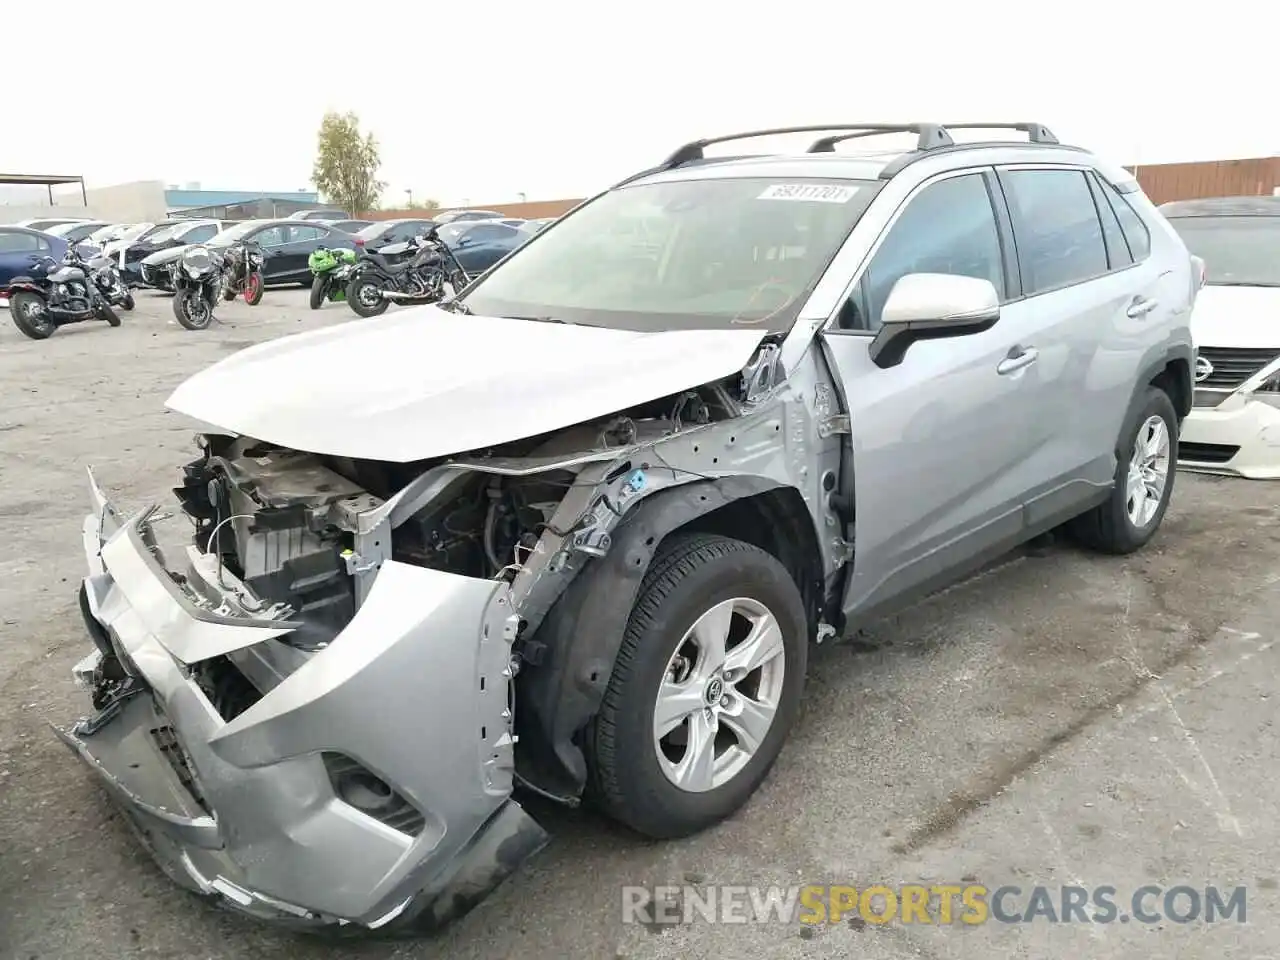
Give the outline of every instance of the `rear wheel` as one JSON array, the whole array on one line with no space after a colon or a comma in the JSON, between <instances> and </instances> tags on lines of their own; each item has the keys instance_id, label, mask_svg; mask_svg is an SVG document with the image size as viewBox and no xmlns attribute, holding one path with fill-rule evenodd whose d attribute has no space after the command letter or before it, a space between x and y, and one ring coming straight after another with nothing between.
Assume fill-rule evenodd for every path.
<instances>
[{"instance_id":1,"label":"rear wheel","mask_svg":"<svg viewBox=\"0 0 1280 960\"><path fill-rule=\"evenodd\" d=\"M364 277L357 277L347 288L347 299L352 309L361 317L368 318L380 315L386 311L389 302L381 296L380 284L375 279Z\"/></svg>"},{"instance_id":2,"label":"rear wheel","mask_svg":"<svg viewBox=\"0 0 1280 960\"><path fill-rule=\"evenodd\" d=\"M201 295L197 290L176 292L173 302L173 310L175 317L184 328L191 330L204 330L209 326L213 318L212 307Z\"/></svg>"},{"instance_id":3,"label":"rear wheel","mask_svg":"<svg viewBox=\"0 0 1280 960\"><path fill-rule=\"evenodd\" d=\"M1179 426L1173 403L1165 392L1155 387L1149 387L1128 417L1116 450L1117 466L1111 494L1107 501L1072 521L1067 529L1085 546L1110 554L1128 554L1140 549L1154 536L1162 521L1170 501L1175 479Z\"/></svg>"},{"instance_id":4,"label":"rear wheel","mask_svg":"<svg viewBox=\"0 0 1280 960\"><path fill-rule=\"evenodd\" d=\"M20 291L12 293L9 298L9 305L12 318L18 329L27 337L38 340L47 339L58 327L49 314L44 298L32 292Z\"/></svg>"},{"instance_id":5,"label":"rear wheel","mask_svg":"<svg viewBox=\"0 0 1280 960\"><path fill-rule=\"evenodd\" d=\"M121 304L122 309L128 312L134 310L136 305L134 295L130 292L125 294L125 296Z\"/></svg>"},{"instance_id":6,"label":"rear wheel","mask_svg":"<svg viewBox=\"0 0 1280 960\"><path fill-rule=\"evenodd\" d=\"M324 301L327 284L326 278L322 275L317 275L312 281L310 289L309 303L310 309L315 310L319 309L322 305Z\"/></svg>"},{"instance_id":7,"label":"rear wheel","mask_svg":"<svg viewBox=\"0 0 1280 960\"><path fill-rule=\"evenodd\" d=\"M707 828L731 815L749 799L770 770L797 715L806 670L808 621L800 591L786 568L775 557L745 542L714 535L679 536L663 545L643 581L600 710L587 735L592 795L607 813L639 832L659 839L684 836Z\"/></svg>"},{"instance_id":8,"label":"rear wheel","mask_svg":"<svg viewBox=\"0 0 1280 960\"><path fill-rule=\"evenodd\" d=\"M245 303L251 306L256 306L262 299L264 291L264 281L261 273L254 272L249 275L246 281L244 292L244 297Z\"/></svg>"}]
</instances>

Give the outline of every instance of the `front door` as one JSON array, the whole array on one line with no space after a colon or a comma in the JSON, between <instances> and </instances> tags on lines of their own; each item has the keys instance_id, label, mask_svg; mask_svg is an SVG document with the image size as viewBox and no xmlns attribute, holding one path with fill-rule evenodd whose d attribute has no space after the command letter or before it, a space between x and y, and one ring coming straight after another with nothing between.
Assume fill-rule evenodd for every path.
<instances>
[{"instance_id":1,"label":"front door","mask_svg":"<svg viewBox=\"0 0 1280 960\"><path fill-rule=\"evenodd\" d=\"M872 362L867 351L893 283L908 273L945 273L990 279L1005 302L1017 293L1008 282L1012 264L994 211L999 188L992 171L966 171L931 180L909 198L883 238L834 324L823 334L824 349L839 381L851 421L850 462L856 511L854 564L845 599L846 612L863 615L913 590L929 588L959 571L1016 545L1024 528L1022 507L1029 480L1024 469L1035 443L1032 428L1041 394L1034 353L1026 352L1025 331L1003 318L987 331L950 339L916 342L899 365L882 370Z\"/></svg>"}]
</instances>

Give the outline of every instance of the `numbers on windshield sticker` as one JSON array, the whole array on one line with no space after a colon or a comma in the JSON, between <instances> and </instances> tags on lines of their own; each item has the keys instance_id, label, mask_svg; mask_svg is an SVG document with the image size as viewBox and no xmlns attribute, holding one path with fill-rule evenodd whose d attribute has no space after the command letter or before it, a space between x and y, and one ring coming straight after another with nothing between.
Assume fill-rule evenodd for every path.
<instances>
[{"instance_id":1,"label":"numbers on windshield sticker","mask_svg":"<svg viewBox=\"0 0 1280 960\"><path fill-rule=\"evenodd\" d=\"M784 200L808 202L845 203L854 197L858 191L856 187L816 184L776 184L768 187L759 195L758 200Z\"/></svg>"}]
</instances>

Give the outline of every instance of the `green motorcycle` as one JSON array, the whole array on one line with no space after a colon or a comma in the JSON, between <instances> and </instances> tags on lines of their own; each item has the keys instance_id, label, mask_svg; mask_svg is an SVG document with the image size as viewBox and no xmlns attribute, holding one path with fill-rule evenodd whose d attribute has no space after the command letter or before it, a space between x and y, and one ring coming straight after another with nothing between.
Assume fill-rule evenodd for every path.
<instances>
[{"instance_id":1,"label":"green motorcycle","mask_svg":"<svg viewBox=\"0 0 1280 960\"><path fill-rule=\"evenodd\" d=\"M311 288L309 303L311 309L319 309L326 299L335 302L344 301L346 297L346 286L356 258L355 251L343 248L331 249L321 247L309 256L308 265L314 276Z\"/></svg>"}]
</instances>

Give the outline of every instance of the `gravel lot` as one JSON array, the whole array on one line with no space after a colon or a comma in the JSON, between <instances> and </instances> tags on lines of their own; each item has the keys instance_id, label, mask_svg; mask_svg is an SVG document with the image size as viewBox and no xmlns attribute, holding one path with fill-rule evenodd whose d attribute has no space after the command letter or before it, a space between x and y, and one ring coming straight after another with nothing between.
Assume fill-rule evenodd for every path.
<instances>
[{"instance_id":1,"label":"gravel lot","mask_svg":"<svg viewBox=\"0 0 1280 960\"><path fill-rule=\"evenodd\" d=\"M308 312L303 290L270 291L257 309L236 303L219 310L224 324L193 334L172 323L169 300L146 293L118 331L97 322L70 327L37 344L0 321L0 807L0 957L47 960L135 958L452 958L1038 957L1248 958L1280 955L1276 759L1271 705L1280 701L1280 651L1272 647L1280 614L1280 486L1181 475L1162 535L1146 552L1128 559L1098 558L1062 544L1009 562L845 643L821 648L813 658L806 711L771 780L736 820L684 844L645 844L589 815L528 804L555 836L553 844L501 891L438 941L334 946L278 933L217 910L174 888L139 850L100 789L49 732L45 721L73 719L88 707L69 682L69 667L88 650L74 596L83 568L78 529L86 506L85 464L124 507L164 500L191 448L191 427L161 405L181 378L236 349L269 338L354 318L344 305ZM986 925L972 928L697 924L663 929L621 924L621 886L631 883L957 882L971 876L986 884L1247 885L1248 924Z\"/></svg>"}]
</instances>

